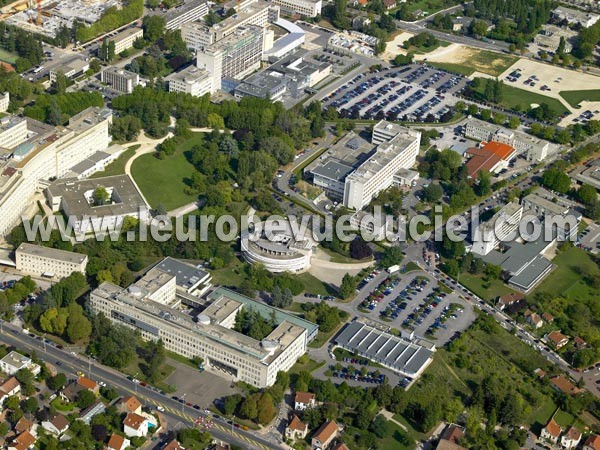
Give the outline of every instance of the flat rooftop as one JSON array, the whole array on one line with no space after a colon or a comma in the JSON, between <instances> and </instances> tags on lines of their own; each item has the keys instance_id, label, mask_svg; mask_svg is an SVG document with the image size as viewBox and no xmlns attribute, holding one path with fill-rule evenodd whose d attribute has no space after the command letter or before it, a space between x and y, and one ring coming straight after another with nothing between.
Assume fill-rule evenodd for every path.
<instances>
[{"instance_id":1,"label":"flat rooftop","mask_svg":"<svg viewBox=\"0 0 600 450\"><path fill-rule=\"evenodd\" d=\"M161 16L164 17L167 26L169 22L178 18L182 15L202 6L203 4L207 9L208 13L208 6L206 0L188 0L190 1L185 1L182 5L172 8L160 13Z\"/></svg>"},{"instance_id":2,"label":"flat rooftop","mask_svg":"<svg viewBox=\"0 0 600 450\"><path fill-rule=\"evenodd\" d=\"M323 164L318 166L314 169L311 172L322 177L338 181L343 181L348 174L355 170L351 166L344 164L333 159L329 159Z\"/></svg>"},{"instance_id":3,"label":"flat rooftop","mask_svg":"<svg viewBox=\"0 0 600 450\"><path fill-rule=\"evenodd\" d=\"M177 81L184 82L189 84L193 84L205 80L209 79L211 76L209 72L203 69L196 67L192 65L178 72L175 72L164 78L168 81Z\"/></svg>"},{"instance_id":4,"label":"flat rooftop","mask_svg":"<svg viewBox=\"0 0 600 450\"><path fill-rule=\"evenodd\" d=\"M210 276L210 274L196 266L194 266L170 257L166 257L153 267L176 277L176 285L187 290Z\"/></svg>"},{"instance_id":5,"label":"flat rooftop","mask_svg":"<svg viewBox=\"0 0 600 450\"><path fill-rule=\"evenodd\" d=\"M337 344L351 351L355 351L371 360L382 364L406 376L415 377L424 369L433 357L434 351L406 340L398 336L392 335L360 322L354 321L347 325L335 339Z\"/></svg>"},{"instance_id":6,"label":"flat rooftop","mask_svg":"<svg viewBox=\"0 0 600 450\"><path fill-rule=\"evenodd\" d=\"M88 259L87 255L63 250L47 247L27 243L23 243L17 248L16 252L28 255L49 258L70 263L80 264Z\"/></svg>"},{"instance_id":7,"label":"flat rooftop","mask_svg":"<svg viewBox=\"0 0 600 450\"><path fill-rule=\"evenodd\" d=\"M13 367L20 368L30 363L31 359L15 351L12 351L6 355L2 360L5 363Z\"/></svg>"},{"instance_id":8,"label":"flat rooftop","mask_svg":"<svg viewBox=\"0 0 600 450\"><path fill-rule=\"evenodd\" d=\"M86 180L66 179L57 180L48 187L48 191L52 197L61 197L64 204L66 204L70 213L80 217L85 215L90 216L108 216L129 214L139 212L140 207L148 208L145 201L135 185L128 175L117 175L106 177ZM114 203L100 206L92 206L86 198L85 193L92 192L98 187L113 188L113 198L115 191L118 197L118 203Z\"/></svg>"},{"instance_id":9,"label":"flat rooftop","mask_svg":"<svg viewBox=\"0 0 600 450\"><path fill-rule=\"evenodd\" d=\"M119 42L122 40L129 38L141 32L143 32L142 28L138 27L132 27L124 30L118 33L114 36L110 38L110 41Z\"/></svg>"},{"instance_id":10,"label":"flat rooftop","mask_svg":"<svg viewBox=\"0 0 600 450\"><path fill-rule=\"evenodd\" d=\"M325 165L327 161L332 160L339 164L355 168L369 159L376 151L376 146L369 141L353 131L350 131L328 150L305 168L305 172L312 172L316 167Z\"/></svg>"},{"instance_id":11,"label":"flat rooftop","mask_svg":"<svg viewBox=\"0 0 600 450\"><path fill-rule=\"evenodd\" d=\"M270 5L266 1L258 0L248 5L242 6L241 11L231 16L212 26L211 30L221 35L225 34L233 28L238 27L240 23L242 23L263 10L268 9Z\"/></svg>"},{"instance_id":12,"label":"flat rooftop","mask_svg":"<svg viewBox=\"0 0 600 450\"><path fill-rule=\"evenodd\" d=\"M201 314L209 317L217 324L221 324L222 321L243 306L241 302L225 297L220 297L211 303L207 308L203 310Z\"/></svg>"}]
</instances>

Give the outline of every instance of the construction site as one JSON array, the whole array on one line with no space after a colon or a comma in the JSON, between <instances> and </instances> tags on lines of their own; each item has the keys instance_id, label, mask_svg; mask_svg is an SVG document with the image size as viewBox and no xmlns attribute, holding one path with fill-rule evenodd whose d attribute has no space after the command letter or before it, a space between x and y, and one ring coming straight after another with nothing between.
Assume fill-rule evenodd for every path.
<instances>
[{"instance_id":1,"label":"construction site","mask_svg":"<svg viewBox=\"0 0 600 450\"><path fill-rule=\"evenodd\" d=\"M86 24L91 24L99 20L108 8L112 7L121 8L121 0L19 0L0 8L0 19L11 25L33 32L54 38L63 26L71 28L76 21Z\"/></svg>"}]
</instances>

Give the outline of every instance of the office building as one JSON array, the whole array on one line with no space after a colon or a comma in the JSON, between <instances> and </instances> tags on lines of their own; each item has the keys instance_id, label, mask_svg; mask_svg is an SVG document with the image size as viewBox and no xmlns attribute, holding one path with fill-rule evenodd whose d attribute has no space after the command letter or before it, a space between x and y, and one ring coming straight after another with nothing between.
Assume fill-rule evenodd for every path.
<instances>
[{"instance_id":1,"label":"office building","mask_svg":"<svg viewBox=\"0 0 600 450\"><path fill-rule=\"evenodd\" d=\"M85 234L95 230L100 231L104 230L109 231L119 229L126 217L130 217L146 223L150 218L150 211L143 197L131 179L128 175L117 175L100 178L83 180L69 179L58 180L49 185L45 192L49 204L55 212L60 210L72 221L74 233ZM102 204L95 204L94 195L95 190L102 186L108 194L108 199Z\"/></svg>"},{"instance_id":2,"label":"office building","mask_svg":"<svg viewBox=\"0 0 600 450\"><path fill-rule=\"evenodd\" d=\"M16 116L8 116L0 118L0 147L7 149L12 149L16 147L27 140L28 134L27 120L25 118Z\"/></svg>"},{"instance_id":3,"label":"office building","mask_svg":"<svg viewBox=\"0 0 600 450\"><path fill-rule=\"evenodd\" d=\"M305 43L305 31L300 27L294 23L284 19L279 19L273 23L279 27L285 29L288 33L273 42L274 37L274 33L272 29L268 30L265 36L265 41L263 59L272 63L276 62L294 51Z\"/></svg>"},{"instance_id":4,"label":"office building","mask_svg":"<svg viewBox=\"0 0 600 450\"><path fill-rule=\"evenodd\" d=\"M37 277L43 276L43 277L60 279L68 276L75 272L85 273L88 257L84 254L61 250L28 243L22 243L15 252L16 265L16 269L25 274Z\"/></svg>"},{"instance_id":5,"label":"office building","mask_svg":"<svg viewBox=\"0 0 600 450\"><path fill-rule=\"evenodd\" d=\"M126 289L105 282L90 294L90 307L94 313L102 313L113 322L127 326L140 332L142 338L148 340L162 339L166 349L189 358L202 357L206 369L235 381L243 381L259 388L271 386L275 382L278 371L288 371L306 351L309 338L317 335L317 326L298 317L265 305L223 288L218 288L209 295L202 311L194 318L183 309L170 306L179 302L175 299L162 304L149 298L161 283L143 284L135 283ZM275 320L275 327L264 340L258 341L234 330L235 317L244 308L249 308L261 315Z\"/></svg>"},{"instance_id":6,"label":"office building","mask_svg":"<svg viewBox=\"0 0 600 450\"><path fill-rule=\"evenodd\" d=\"M19 371L23 369L27 369L31 371L34 376L38 375L40 371L40 366L32 362L31 358L23 355L15 351L12 351L9 353L0 360L0 370L5 374L10 376L15 375Z\"/></svg>"},{"instance_id":7,"label":"office building","mask_svg":"<svg viewBox=\"0 0 600 450\"><path fill-rule=\"evenodd\" d=\"M485 143L480 147L468 148L464 155L468 158L466 162L467 173L470 178L478 178L481 172L497 173L508 167L510 161L516 157L516 149L510 145L499 142L491 141Z\"/></svg>"},{"instance_id":8,"label":"office building","mask_svg":"<svg viewBox=\"0 0 600 450\"><path fill-rule=\"evenodd\" d=\"M393 185L395 174L401 169L410 169L415 163L419 150L421 133L413 129L403 128L390 142L384 142L378 145L375 153L371 156L354 171L346 177L345 182L343 203L347 208L360 209L369 204L377 194Z\"/></svg>"},{"instance_id":9,"label":"office building","mask_svg":"<svg viewBox=\"0 0 600 450\"><path fill-rule=\"evenodd\" d=\"M283 12L290 14L299 14L303 16L310 17L315 17L321 14L322 4L322 0L273 0L273 4L279 6Z\"/></svg>"},{"instance_id":10,"label":"office building","mask_svg":"<svg viewBox=\"0 0 600 450\"><path fill-rule=\"evenodd\" d=\"M211 93L221 88L221 80L225 78L242 79L260 68L262 58L264 34L264 28L256 25L248 25L238 28L231 34L213 44L209 45L197 53L197 67L208 71L211 76Z\"/></svg>"},{"instance_id":11,"label":"office building","mask_svg":"<svg viewBox=\"0 0 600 450\"><path fill-rule=\"evenodd\" d=\"M127 94L132 93L134 89L139 83L139 74L125 70L114 66L111 66L101 71L101 81L117 91Z\"/></svg>"},{"instance_id":12,"label":"office building","mask_svg":"<svg viewBox=\"0 0 600 450\"><path fill-rule=\"evenodd\" d=\"M541 30L538 34L534 36L534 43L545 50L553 53L557 51L562 39L564 39L564 53L570 53L573 47L572 43L576 37L578 33L567 28L560 27L553 25L543 25Z\"/></svg>"},{"instance_id":13,"label":"office building","mask_svg":"<svg viewBox=\"0 0 600 450\"><path fill-rule=\"evenodd\" d=\"M157 13L165 19L165 26L166 30L172 30L180 28L185 24L190 22L199 20L208 14L209 9L206 0L186 0L182 5Z\"/></svg>"},{"instance_id":14,"label":"office building","mask_svg":"<svg viewBox=\"0 0 600 450\"><path fill-rule=\"evenodd\" d=\"M57 77L60 72L62 72L64 76L70 79L74 78L81 75L89 69L89 60L77 57L68 61L61 65L54 68L49 71L49 78L51 82L56 82Z\"/></svg>"},{"instance_id":15,"label":"office building","mask_svg":"<svg viewBox=\"0 0 600 450\"><path fill-rule=\"evenodd\" d=\"M9 92L5 92L1 94L0 95L0 112L6 112L8 109L10 101L10 96Z\"/></svg>"},{"instance_id":16,"label":"office building","mask_svg":"<svg viewBox=\"0 0 600 450\"><path fill-rule=\"evenodd\" d=\"M124 30L118 33L114 37L109 38L109 42L114 42L115 48L115 54L117 55L128 49L133 47L134 42L138 39L143 39L143 29L139 27L132 27Z\"/></svg>"},{"instance_id":17,"label":"office building","mask_svg":"<svg viewBox=\"0 0 600 450\"><path fill-rule=\"evenodd\" d=\"M169 92L177 92L190 94L190 95L199 97L211 92L212 80L210 73L207 71L194 66L190 66L180 71L170 75L164 79L168 82Z\"/></svg>"},{"instance_id":18,"label":"office building","mask_svg":"<svg viewBox=\"0 0 600 450\"><path fill-rule=\"evenodd\" d=\"M49 179L63 177L74 166L97 152L107 148L111 140L109 125L112 121L112 112L106 108L91 107L70 118L68 126L52 128L28 119L28 129L32 135L20 146L26 154L18 160L0 160L0 231L0 235L5 235L19 222L22 214L34 214L38 212L37 204L31 201L33 195L48 186Z\"/></svg>"},{"instance_id":19,"label":"office building","mask_svg":"<svg viewBox=\"0 0 600 450\"><path fill-rule=\"evenodd\" d=\"M508 239L512 241L516 236L513 234L518 230L523 214L523 207L516 202L511 202L503 207L489 220L479 225L474 232L473 239L472 253L479 255L487 255L502 242L504 242Z\"/></svg>"},{"instance_id":20,"label":"office building","mask_svg":"<svg viewBox=\"0 0 600 450\"><path fill-rule=\"evenodd\" d=\"M584 28L592 27L600 18L599 14L590 13L583 11L562 6L560 6L552 11L552 17L559 21L565 21L571 24L575 24L579 25Z\"/></svg>"},{"instance_id":21,"label":"office building","mask_svg":"<svg viewBox=\"0 0 600 450\"><path fill-rule=\"evenodd\" d=\"M600 191L600 159L596 159L586 166L579 166L569 173L570 177L579 185L587 184L593 186L596 190Z\"/></svg>"},{"instance_id":22,"label":"office building","mask_svg":"<svg viewBox=\"0 0 600 450\"><path fill-rule=\"evenodd\" d=\"M512 130L492 124L476 119L470 119L464 127L464 133L465 137L483 142L493 141L507 144L515 148L518 154L524 154L528 160L537 162L542 161L547 157L550 152L554 153L558 150L558 146L516 130Z\"/></svg>"},{"instance_id":23,"label":"office building","mask_svg":"<svg viewBox=\"0 0 600 450\"><path fill-rule=\"evenodd\" d=\"M278 100L285 94L293 98L299 98L305 94L307 89L311 88L331 74L331 64L326 62L319 63L306 59L307 51L302 49L294 52L276 62L267 69L251 76L235 87L234 95L238 98L249 96L263 98L269 98L273 101Z\"/></svg>"}]
</instances>

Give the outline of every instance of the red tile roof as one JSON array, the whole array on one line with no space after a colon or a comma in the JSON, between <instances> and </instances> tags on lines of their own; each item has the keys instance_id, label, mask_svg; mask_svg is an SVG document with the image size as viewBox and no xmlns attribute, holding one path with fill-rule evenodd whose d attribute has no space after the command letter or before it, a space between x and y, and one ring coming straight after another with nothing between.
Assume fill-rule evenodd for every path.
<instances>
[{"instance_id":1,"label":"red tile roof","mask_svg":"<svg viewBox=\"0 0 600 450\"><path fill-rule=\"evenodd\" d=\"M571 383L568 379L563 376L557 376L550 379L550 382L559 390L566 394L575 395L579 393L581 390Z\"/></svg>"},{"instance_id":2,"label":"red tile roof","mask_svg":"<svg viewBox=\"0 0 600 450\"><path fill-rule=\"evenodd\" d=\"M315 398L315 394L311 393L301 392L297 392L295 398L295 402L298 403L309 404Z\"/></svg>"},{"instance_id":3,"label":"red tile roof","mask_svg":"<svg viewBox=\"0 0 600 450\"><path fill-rule=\"evenodd\" d=\"M87 389L91 390L95 390L97 387L97 383L94 381L90 379L83 376L78 379L77 383L81 386Z\"/></svg>"},{"instance_id":4,"label":"red tile roof","mask_svg":"<svg viewBox=\"0 0 600 450\"><path fill-rule=\"evenodd\" d=\"M289 428L296 431L305 431L307 426L307 425L300 420L295 414L292 419L288 425L288 429Z\"/></svg>"},{"instance_id":5,"label":"red tile roof","mask_svg":"<svg viewBox=\"0 0 600 450\"><path fill-rule=\"evenodd\" d=\"M590 435L586 440L584 444L586 446L591 448L595 450L600 450L600 436L596 435Z\"/></svg>"},{"instance_id":6,"label":"red tile roof","mask_svg":"<svg viewBox=\"0 0 600 450\"><path fill-rule=\"evenodd\" d=\"M338 425L333 421L327 421L318 429L312 439L317 439L320 443L328 442L338 431Z\"/></svg>"},{"instance_id":7,"label":"red tile roof","mask_svg":"<svg viewBox=\"0 0 600 450\"><path fill-rule=\"evenodd\" d=\"M20 385L19 381L14 377L12 377L8 379L0 386L0 390L5 392L8 393L12 391Z\"/></svg>"},{"instance_id":8,"label":"red tile roof","mask_svg":"<svg viewBox=\"0 0 600 450\"><path fill-rule=\"evenodd\" d=\"M461 428L455 425L449 425L444 431L441 436L441 439L444 439L454 443L457 443L464 435L464 434Z\"/></svg>"},{"instance_id":9,"label":"red tile roof","mask_svg":"<svg viewBox=\"0 0 600 450\"><path fill-rule=\"evenodd\" d=\"M125 407L128 411L133 412L138 411L136 410L142 406L140 401L135 397L134 396L131 396L124 398L120 401Z\"/></svg>"},{"instance_id":10,"label":"red tile roof","mask_svg":"<svg viewBox=\"0 0 600 450\"><path fill-rule=\"evenodd\" d=\"M184 448L178 441L174 439L166 445L163 449L164 450L185 450L185 446Z\"/></svg>"},{"instance_id":11,"label":"red tile roof","mask_svg":"<svg viewBox=\"0 0 600 450\"><path fill-rule=\"evenodd\" d=\"M574 441L579 441L581 438L581 432L576 428L572 426L571 426L567 432L565 436L570 439Z\"/></svg>"},{"instance_id":12,"label":"red tile roof","mask_svg":"<svg viewBox=\"0 0 600 450\"><path fill-rule=\"evenodd\" d=\"M133 429L138 430L146 420L145 418L135 413L128 413L124 420L124 424L129 427Z\"/></svg>"},{"instance_id":13,"label":"red tile roof","mask_svg":"<svg viewBox=\"0 0 600 450\"><path fill-rule=\"evenodd\" d=\"M343 443L340 443L338 444L331 449L333 450L349 450L347 446Z\"/></svg>"},{"instance_id":14,"label":"red tile roof","mask_svg":"<svg viewBox=\"0 0 600 450\"><path fill-rule=\"evenodd\" d=\"M498 302L501 305L508 305L522 300L526 298L523 294L514 292L515 293L509 293L499 297Z\"/></svg>"},{"instance_id":15,"label":"red tile roof","mask_svg":"<svg viewBox=\"0 0 600 450\"><path fill-rule=\"evenodd\" d=\"M554 420L552 417L545 427L548 433L555 437L559 437L561 433L562 429Z\"/></svg>"},{"instance_id":16,"label":"red tile roof","mask_svg":"<svg viewBox=\"0 0 600 450\"><path fill-rule=\"evenodd\" d=\"M555 347L561 344L564 340L568 340L568 337L563 334L559 331L552 331L552 332L548 334L548 338L552 343Z\"/></svg>"},{"instance_id":17,"label":"red tile roof","mask_svg":"<svg viewBox=\"0 0 600 450\"><path fill-rule=\"evenodd\" d=\"M112 435L108 442L108 447L111 449L117 450L121 450L125 441L124 437L121 436L117 434L112 434Z\"/></svg>"},{"instance_id":18,"label":"red tile roof","mask_svg":"<svg viewBox=\"0 0 600 450\"><path fill-rule=\"evenodd\" d=\"M486 171L490 172L502 159L497 155L480 148L473 147L467 150L467 154L471 156L466 164L468 176L472 178L478 178L479 171Z\"/></svg>"},{"instance_id":19,"label":"red tile roof","mask_svg":"<svg viewBox=\"0 0 600 450\"><path fill-rule=\"evenodd\" d=\"M494 141L491 141L484 144L483 149L487 151L495 154L502 159L505 160L509 159L515 152L515 148L507 144Z\"/></svg>"}]
</instances>

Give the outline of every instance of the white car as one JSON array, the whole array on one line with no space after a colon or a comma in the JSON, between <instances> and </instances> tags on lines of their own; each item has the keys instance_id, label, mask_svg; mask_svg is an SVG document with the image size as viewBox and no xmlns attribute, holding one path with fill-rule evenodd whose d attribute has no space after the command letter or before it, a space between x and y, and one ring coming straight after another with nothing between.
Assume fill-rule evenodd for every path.
<instances>
[{"instance_id":1,"label":"white car","mask_svg":"<svg viewBox=\"0 0 600 450\"><path fill-rule=\"evenodd\" d=\"M106 383L102 381L100 381L99 380L98 385L102 387L106 387Z\"/></svg>"},{"instance_id":2,"label":"white car","mask_svg":"<svg viewBox=\"0 0 600 450\"><path fill-rule=\"evenodd\" d=\"M156 409L160 412L164 412L165 410L165 408L159 405Z\"/></svg>"}]
</instances>

